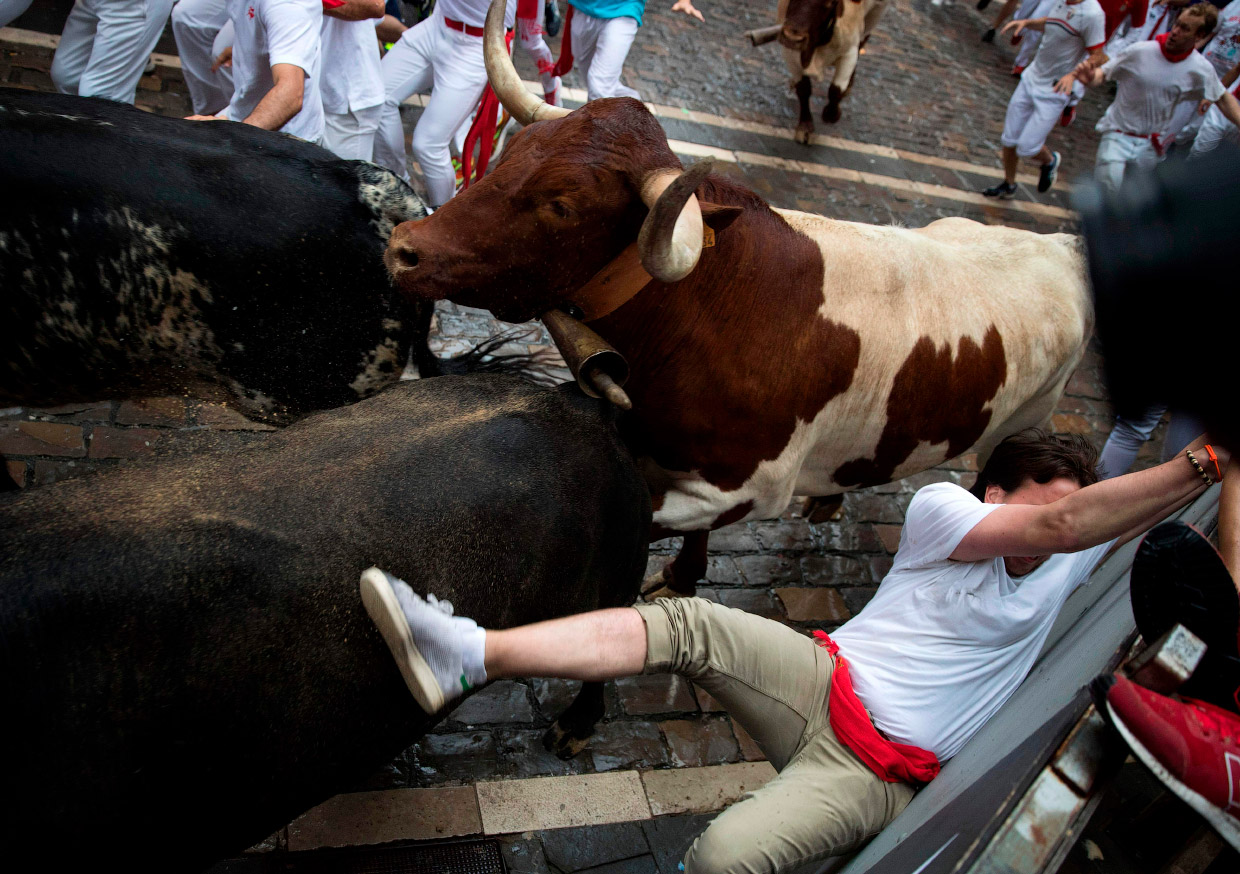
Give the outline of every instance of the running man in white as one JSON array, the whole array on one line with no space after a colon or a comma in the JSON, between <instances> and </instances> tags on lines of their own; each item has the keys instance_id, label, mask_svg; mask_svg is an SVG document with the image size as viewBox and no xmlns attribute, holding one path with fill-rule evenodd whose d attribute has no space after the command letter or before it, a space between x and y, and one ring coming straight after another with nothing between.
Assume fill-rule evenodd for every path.
<instances>
[{"instance_id":1,"label":"running man in white","mask_svg":"<svg viewBox=\"0 0 1240 874\"><path fill-rule=\"evenodd\" d=\"M483 27L489 4L488 0L438 0L431 16L404 32L400 39L383 58L381 64L385 93L378 136L375 141L374 160L409 182L404 135L399 109L400 104L413 94L431 90L431 96L415 128L411 146L414 159L420 164L430 206L437 208L453 196L456 180L449 147L454 135L475 110L487 81L483 51ZM506 28L513 25L517 0L508 0L505 18Z\"/></svg>"},{"instance_id":2,"label":"running man in white","mask_svg":"<svg viewBox=\"0 0 1240 874\"><path fill-rule=\"evenodd\" d=\"M1187 101L1192 106L1203 100L1217 106L1232 123L1240 124L1240 102L1224 88L1211 63L1195 50L1196 42L1213 31L1217 21L1217 9L1206 2L1184 9L1169 32L1154 40L1132 44L1097 69L1085 61L1055 86L1062 93L1068 93L1076 80L1089 87L1113 80L1118 84L1116 98L1095 127L1102 135L1096 156L1095 177L1106 190L1117 191L1130 167L1149 171L1164 156L1166 138L1171 129L1178 108Z\"/></svg>"},{"instance_id":3,"label":"running man in white","mask_svg":"<svg viewBox=\"0 0 1240 874\"><path fill-rule=\"evenodd\" d=\"M646 0L570 0L567 24L566 44L571 47L571 56L586 83L588 100L611 97L630 97L641 100L639 92L624 85L619 79L629 50L641 25ZM704 17L689 0L677 0L671 8L704 22Z\"/></svg>"},{"instance_id":4,"label":"running man in white","mask_svg":"<svg viewBox=\"0 0 1240 874\"><path fill-rule=\"evenodd\" d=\"M324 4L321 34L322 72L320 87L324 113L324 146L342 159L371 161L375 137L379 127L385 95L380 65L379 48L375 33L375 20L383 20L384 0L335 0L341 5L331 6Z\"/></svg>"},{"instance_id":5,"label":"running man in white","mask_svg":"<svg viewBox=\"0 0 1240 874\"><path fill-rule=\"evenodd\" d=\"M1240 59L1240 0L1233 0L1218 13L1218 24L1213 33L1198 50L1212 65L1225 86L1229 87L1226 77ZM1182 116L1178 115L1176 121L1183 122L1182 126L1174 125L1177 148L1190 148L1203 125L1205 114L1186 107Z\"/></svg>"},{"instance_id":6,"label":"running man in white","mask_svg":"<svg viewBox=\"0 0 1240 874\"><path fill-rule=\"evenodd\" d=\"M228 0L178 0L172 11L172 28L185 79L191 98L194 114L214 115L228 105L233 94L231 66L214 67L214 61L219 53L215 48L216 39L229 19Z\"/></svg>"},{"instance_id":7,"label":"running man in white","mask_svg":"<svg viewBox=\"0 0 1240 874\"><path fill-rule=\"evenodd\" d=\"M1017 35L1029 30L1042 31L1043 35L1033 62L1023 73L1009 102L1002 136L1004 181L984 191L984 195L1003 199L1013 199L1017 191L1015 181L1020 158L1031 160L1041 166L1037 190L1044 193L1054 184L1062 157L1045 146L1046 139L1058 123L1071 93L1058 93L1055 88L1058 81L1073 71L1086 56L1099 57L1105 39L1105 14L1097 0L1055 0L1044 18L1015 20L1004 26L1004 33L1011 29Z\"/></svg>"},{"instance_id":8,"label":"running man in white","mask_svg":"<svg viewBox=\"0 0 1240 874\"><path fill-rule=\"evenodd\" d=\"M518 42L535 62L544 91L544 99L549 105L562 106L561 85L561 77L556 75L554 58L544 38L545 0L518 0L516 15L516 37Z\"/></svg>"},{"instance_id":9,"label":"running man in white","mask_svg":"<svg viewBox=\"0 0 1240 874\"><path fill-rule=\"evenodd\" d=\"M322 7L321 0L230 0L230 17L235 33L232 57L235 90L229 105L217 115L191 115L188 119L202 121L235 120L269 130L277 130L320 144L325 130L320 90Z\"/></svg>"},{"instance_id":10,"label":"running man in white","mask_svg":"<svg viewBox=\"0 0 1240 874\"><path fill-rule=\"evenodd\" d=\"M173 0L76 0L65 24L51 67L51 78L60 92L87 97L101 97L133 105L138 83L150 55L169 18Z\"/></svg>"}]
</instances>

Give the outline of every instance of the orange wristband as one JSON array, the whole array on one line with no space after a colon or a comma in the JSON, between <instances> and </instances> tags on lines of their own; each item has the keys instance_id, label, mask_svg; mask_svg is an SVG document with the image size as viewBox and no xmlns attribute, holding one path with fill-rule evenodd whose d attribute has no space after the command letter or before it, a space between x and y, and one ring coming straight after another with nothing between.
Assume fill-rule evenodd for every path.
<instances>
[{"instance_id":1,"label":"orange wristband","mask_svg":"<svg viewBox=\"0 0 1240 874\"><path fill-rule=\"evenodd\" d=\"M1214 465L1216 472L1216 478L1219 482L1223 479L1217 456L1215 452L1210 444L1205 444L1203 448L1204 448L1209 458Z\"/></svg>"}]
</instances>

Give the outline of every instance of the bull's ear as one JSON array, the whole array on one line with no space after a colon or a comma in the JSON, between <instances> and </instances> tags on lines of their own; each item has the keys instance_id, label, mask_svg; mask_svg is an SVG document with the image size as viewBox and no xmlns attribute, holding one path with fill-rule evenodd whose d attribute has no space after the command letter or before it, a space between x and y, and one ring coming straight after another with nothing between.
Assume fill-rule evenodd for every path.
<instances>
[{"instance_id":1,"label":"bull's ear","mask_svg":"<svg viewBox=\"0 0 1240 874\"><path fill-rule=\"evenodd\" d=\"M700 206L703 222L717 232L725 229L743 212L742 207L722 205L705 201L700 201Z\"/></svg>"}]
</instances>

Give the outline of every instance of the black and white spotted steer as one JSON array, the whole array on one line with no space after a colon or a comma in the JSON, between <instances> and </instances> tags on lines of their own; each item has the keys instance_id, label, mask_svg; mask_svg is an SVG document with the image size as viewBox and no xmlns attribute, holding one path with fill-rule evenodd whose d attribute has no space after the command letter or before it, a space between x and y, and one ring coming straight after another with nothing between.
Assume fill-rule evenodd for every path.
<instances>
[{"instance_id":1,"label":"black and white spotted steer","mask_svg":"<svg viewBox=\"0 0 1240 874\"><path fill-rule=\"evenodd\" d=\"M221 390L248 415L279 419L359 401L398 379L413 345L424 376L437 373L436 361L424 346L432 312L427 305L407 303L391 286L381 258L393 225L426 215L420 199L392 173L365 162L342 161L320 147L242 124L193 122L156 116L108 101L0 88L0 400L0 406L36 405L155 393L215 394Z\"/></svg>"},{"instance_id":2,"label":"black and white spotted steer","mask_svg":"<svg viewBox=\"0 0 1240 874\"><path fill-rule=\"evenodd\" d=\"M424 732L435 721L418 709L361 604L357 587L360 571L375 563L493 628L633 601L645 566L651 510L646 486L612 424L613 408L570 387L539 389L511 375L479 374L402 383L357 404L308 416L248 450L161 460L0 497L0 745L5 755L0 802L0 839L8 846L40 847L63 870L191 871L252 845L319 801L355 787Z\"/></svg>"}]
</instances>

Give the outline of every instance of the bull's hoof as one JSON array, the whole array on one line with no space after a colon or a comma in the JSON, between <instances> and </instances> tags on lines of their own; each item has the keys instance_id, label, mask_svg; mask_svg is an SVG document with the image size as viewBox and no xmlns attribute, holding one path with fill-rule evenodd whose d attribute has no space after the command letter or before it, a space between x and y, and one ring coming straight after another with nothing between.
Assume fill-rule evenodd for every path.
<instances>
[{"instance_id":1,"label":"bull's hoof","mask_svg":"<svg viewBox=\"0 0 1240 874\"><path fill-rule=\"evenodd\" d=\"M835 123L839 121L841 117L841 110L839 104L828 103L824 108L822 116L824 122L831 123Z\"/></svg>"},{"instance_id":2,"label":"bull's hoof","mask_svg":"<svg viewBox=\"0 0 1240 874\"><path fill-rule=\"evenodd\" d=\"M796 142L806 145L810 144L814 130L812 122L804 122L797 125L794 136Z\"/></svg>"},{"instance_id":3,"label":"bull's hoof","mask_svg":"<svg viewBox=\"0 0 1240 874\"><path fill-rule=\"evenodd\" d=\"M558 721L551 725L543 737L543 744L545 749L563 760L570 760L584 750L588 743L589 737L580 737L562 727Z\"/></svg>"}]
</instances>

